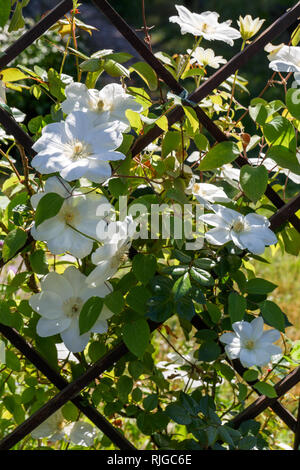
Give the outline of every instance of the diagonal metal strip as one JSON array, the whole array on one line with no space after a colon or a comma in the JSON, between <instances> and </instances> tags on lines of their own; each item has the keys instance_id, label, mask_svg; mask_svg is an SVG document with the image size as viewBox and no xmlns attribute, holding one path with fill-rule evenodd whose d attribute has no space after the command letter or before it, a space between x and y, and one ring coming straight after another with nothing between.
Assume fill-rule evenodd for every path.
<instances>
[{"instance_id":1,"label":"diagonal metal strip","mask_svg":"<svg viewBox=\"0 0 300 470\"><path fill-rule=\"evenodd\" d=\"M230 422L234 427L238 427L244 420L254 419L268 407L273 405L277 399L281 397L286 393L300 381L300 367L298 367L290 373L275 385L275 389L277 393L277 398L273 398L269 398L263 395L256 400L248 407L241 413L231 420ZM296 425L293 430L295 433L296 429Z\"/></svg>"},{"instance_id":2,"label":"diagonal metal strip","mask_svg":"<svg viewBox=\"0 0 300 470\"><path fill-rule=\"evenodd\" d=\"M0 70L6 66L13 60L44 33L52 26L64 15L72 9L73 5L73 0L63 0L40 20L36 25L26 32L13 44L4 51L0 58Z\"/></svg>"},{"instance_id":3,"label":"diagonal metal strip","mask_svg":"<svg viewBox=\"0 0 300 470\"><path fill-rule=\"evenodd\" d=\"M277 401L276 401L270 405L271 408L294 433L297 424L296 420L292 414L287 410ZM235 360L231 361L226 358L226 359L230 366L234 368L234 369L247 384L258 394L260 393L253 386L259 381L246 381L243 377L244 373L247 369L243 367L239 360ZM199 316L193 316L192 323L195 328L199 331L207 328L207 325L203 322ZM252 418L247 418L247 413L243 418L242 422ZM224 352L224 344L219 343L219 344Z\"/></svg>"},{"instance_id":4,"label":"diagonal metal strip","mask_svg":"<svg viewBox=\"0 0 300 470\"><path fill-rule=\"evenodd\" d=\"M69 383L45 361L43 357L26 341L22 337L17 331L10 327L4 325L0 323L0 333L9 340L11 344L15 347L41 372L60 390L63 390ZM73 404L93 422L120 450L137 450L118 430L113 427L109 421L98 412L96 408L91 405L85 403L86 399L82 396L78 396L72 399Z\"/></svg>"},{"instance_id":5,"label":"diagonal metal strip","mask_svg":"<svg viewBox=\"0 0 300 470\"><path fill-rule=\"evenodd\" d=\"M281 33L296 20L300 13L300 1L297 4L277 20L243 51L237 54L218 71L213 74L207 81L188 97L188 100L193 102L198 103L252 57L269 42ZM173 92L179 95L186 91L153 54L143 41L139 38L129 25L124 20L111 6L106 0L92 0L95 4L145 60L150 64L157 74ZM194 107L199 120L217 141L221 142L229 140L227 136L214 123L200 107ZM136 140L132 147L132 156L136 156L148 145L163 133L162 129L156 126L144 136ZM173 110L166 114L170 126L181 119L185 115L181 106L176 106ZM284 207L285 203L269 185L265 194L276 207L280 209ZM300 233L300 220L288 209L288 219ZM236 162L240 167L248 163L241 157L237 157ZM285 215L284 208L280 214Z\"/></svg>"}]
</instances>

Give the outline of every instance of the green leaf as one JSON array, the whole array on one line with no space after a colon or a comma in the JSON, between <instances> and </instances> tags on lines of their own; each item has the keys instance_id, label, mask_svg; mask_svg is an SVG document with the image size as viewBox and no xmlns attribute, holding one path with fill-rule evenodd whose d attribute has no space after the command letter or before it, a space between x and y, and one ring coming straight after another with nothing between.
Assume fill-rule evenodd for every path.
<instances>
[{"instance_id":1,"label":"green leaf","mask_svg":"<svg viewBox=\"0 0 300 470\"><path fill-rule=\"evenodd\" d=\"M79 320L79 325L80 335L81 335L91 330L91 329L97 320L101 312L103 305L103 299L97 296L93 296L88 299L83 306L80 313Z\"/></svg>"},{"instance_id":2,"label":"green leaf","mask_svg":"<svg viewBox=\"0 0 300 470\"><path fill-rule=\"evenodd\" d=\"M9 25L8 32L16 31L19 29L23 28L25 25L25 23L22 14L22 3L17 2L14 12Z\"/></svg>"},{"instance_id":3,"label":"green leaf","mask_svg":"<svg viewBox=\"0 0 300 470\"><path fill-rule=\"evenodd\" d=\"M189 106L183 106L183 109L187 119L194 133L196 133L199 128L199 121L197 117L197 115L194 109Z\"/></svg>"},{"instance_id":4,"label":"green leaf","mask_svg":"<svg viewBox=\"0 0 300 470\"><path fill-rule=\"evenodd\" d=\"M185 409L179 405L175 403L167 406L165 411L170 418L177 423L182 425L186 425L191 424L192 420L190 416Z\"/></svg>"},{"instance_id":5,"label":"green leaf","mask_svg":"<svg viewBox=\"0 0 300 470\"><path fill-rule=\"evenodd\" d=\"M24 230L20 228L17 228L13 230L5 237L3 246L2 251L2 255L4 262L5 262L12 258L24 245L27 239L27 234Z\"/></svg>"},{"instance_id":6,"label":"green leaf","mask_svg":"<svg viewBox=\"0 0 300 470\"><path fill-rule=\"evenodd\" d=\"M91 73L97 72L104 69L103 66L103 60L94 58L92 58L82 62L79 66L80 69L85 72L93 72Z\"/></svg>"},{"instance_id":7,"label":"green leaf","mask_svg":"<svg viewBox=\"0 0 300 470\"><path fill-rule=\"evenodd\" d=\"M249 369L245 371L243 375L243 379L247 382L253 382L257 380L258 378L258 372L255 370Z\"/></svg>"},{"instance_id":8,"label":"green leaf","mask_svg":"<svg viewBox=\"0 0 300 470\"><path fill-rule=\"evenodd\" d=\"M56 193L46 193L40 200L38 204L36 209L35 222L36 227L46 220L56 216L59 212L65 200L63 197Z\"/></svg>"},{"instance_id":9,"label":"green leaf","mask_svg":"<svg viewBox=\"0 0 300 470\"><path fill-rule=\"evenodd\" d=\"M292 46L298 46L298 45L300 41L300 27L299 24L293 32L291 36L292 40Z\"/></svg>"},{"instance_id":10,"label":"green leaf","mask_svg":"<svg viewBox=\"0 0 300 470\"><path fill-rule=\"evenodd\" d=\"M157 408L158 402L158 395L156 394L151 394L144 398L143 402L143 406L146 412L147 411L151 411Z\"/></svg>"},{"instance_id":11,"label":"green leaf","mask_svg":"<svg viewBox=\"0 0 300 470\"><path fill-rule=\"evenodd\" d=\"M249 113L254 122L255 122L260 125L263 125L265 122L268 116L268 112L266 106L262 103L261 102L254 105L251 105L249 108Z\"/></svg>"},{"instance_id":12,"label":"green leaf","mask_svg":"<svg viewBox=\"0 0 300 470\"><path fill-rule=\"evenodd\" d=\"M11 6L11 0L1 0L0 17L0 27L4 27L10 16Z\"/></svg>"},{"instance_id":13,"label":"green leaf","mask_svg":"<svg viewBox=\"0 0 300 470\"><path fill-rule=\"evenodd\" d=\"M300 175L300 166L296 155L296 151L291 151L287 148L283 146L277 145L269 148L267 155L268 157L273 159L279 166L279 167L288 169L296 174Z\"/></svg>"},{"instance_id":14,"label":"green leaf","mask_svg":"<svg viewBox=\"0 0 300 470\"><path fill-rule=\"evenodd\" d=\"M76 421L78 417L78 410L76 406L71 402L68 402L63 406L61 410L64 417L67 421Z\"/></svg>"},{"instance_id":15,"label":"green leaf","mask_svg":"<svg viewBox=\"0 0 300 470\"><path fill-rule=\"evenodd\" d=\"M180 317L188 321L191 321L195 314L194 304L193 303L192 299L188 298L181 298L176 302L175 307L177 312Z\"/></svg>"},{"instance_id":16,"label":"green leaf","mask_svg":"<svg viewBox=\"0 0 300 470\"><path fill-rule=\"evenodd\" d=\"M234 161L238 156L240 152L238 147L236 143L230 142L221 142L213 147L206 155L201 162L197 169L201 171L206 171L216 169L227 163Z\"/></svg>"},{"instance_id":17,"label":"green leaf","mask_svg":"<svg viewBox=\"0 0 300 470\"><path fill-rule=\"evenodd\" d=\"M137 254L133 259L132 268L134 274L138 281L143 282L141 283L146 284L153 278L156 271L156 259L154 255L149 255Z\"/></svg>"},{"instance_id":18,"label":"green leaf","mask_svg":"<svg viewBox=\"0 0 300 470\"><path fill-rule=\"evenodd\" d=\"M210 273L202 269L195 267L191 267L190 272L191 277L197 282L201 285L208 287L209 286L213 286L214 284L214 280Z\"/></svg>"},{"instance_id":19,"label":"green leaf","mask_svg":"<svg viewBox=\"0 0 300 470\"><path fill-rule=\"evenodd\" d=\"M296 89L292 88L287 91L286 98L286 104L289 112L292 116L298 120L300 120L300 105L299 107L300 101L300 92L299 88Z\"/></svg>"},{"instance_id":20,"label":"green leaf","mask_svg":"<svg viewBox=\"0 0 300 470\"><path fill-rule=\"evenodd\" d=\"M146 314L145 313L147 309L147 303L148 299L152 296L149 290L142 286L136 286L131 289L128 294L126 300L127 304L134 310L139 313L144 314Z\"/></svg>"},{"instance_id":21,"label":"green leaf","mask_svg":"<svg viewBox=\"0 0 300 470\"><path fill-rule=\"evenodd\" d=\"M27 75L17 68L6 68L8 69L1 70L0 75L3 77L1 78L3 82L13 82L21 80L28 78L28 75Z\"/></svg>"},{"instance_id":22,"label":"green leaf","mask_svg":"<svg viewBox=\"0 0 300 470\"><path fill-rule=\"evenodd\" d=\"M125 324L122 329L123 337L125 343L129 350L139 358L141 358L146 350L148 346L150 338L150 329L147 321L143 319L141 319Z\"/></svg>"},{"instance_id":23,"label":"green leaf","mask_svg":"<svg viewBox=\"0 0 300 470\"><path fill-rule=\"evenodd\" d=\"M240 175L240 183L243 191L248 198L253 201L257 202L265 192L268 182L268 172L264 165L253 167L249 165L245 165L241 168Z\"/></svg>"},{"instance_id":24,"label":"green leaf","mask_svg":"<svg viewBox=\"0 0 300 470\"><path fill-rule=\"evenodd\" d=\"M277 396L276 390L275 390L274 386L264 382L260 382L256 384L255 383L254 387L259 393L268 397L269 398L276 398Z\"/></svg>"},{"instance_id":25,"label":"green leaf","mask_svg":"<svg viewBox=\"0 0 300 470\"><path fill-rule=\"evenodd\" d=\"M284 244L286 252L295 256L299 255L300 249L300 235L298 231L293 227L286 227L285 229L281 231L281 235L284 242Z\"/></svg>"},{"instance_id":26,"label":"green leaf","mask_svg":"<svg viewBox=\"0 0 300 470\"><path fill-rule=\"evenodd\" d=\"M21 368L21 364L19 359L16 354L12 351L11 350L7 350L6 352L5 361L6 365L9 369L13 371L20 372Z\"/></svg>"},{"instance_id":27,"label":"green leaf","mask_svg":"<svg viewBox=\"0 0 300 470\"><path fill-rule=\"evenodd\" d=\"M217 305L213 304L214 303L207 302L206 305L209 315L213 323L218 323L221 318L222 314L220 310Z\"/></svg>"},{"instance_id":28,"label":"green leaf","mask_svg":"<svg viewBox=\"0 0 300 470\"><path fill-rule=\"evenodd\" d=\"M129 78L130 77L130 73L127 68L115 61L115 60L110 59L104 62L104 69L110 76L114 77L118 77L125 76Z\"/></svg>"},{"instance_id":29,"label":"green leaf","mask_svg":"<svg viewBox=\"0 0 300 470\"><path fill-rule=\"evenodd\" d=\"M279 307L279 306L274 303L274 302L266 300L262 303L260 307L261 313L266 323L271 326L283 332L285 331L285 318L283 313Z\"/></svg>"},{"instance_id":30,"label":"green leaf","mask_svg":"<svg viewBox=\"0 0 300 470\"><path fill-rule=\"evenodd\" d=\"M144 81L152 92L156 90L158 86L158 82L156 74L153 70L150 65L144 62L138 62L131 66L129 70L131 71L135 71Z\"/></svg>"},{"instance_id":31,"label":"green leaf","mask_svg":"<svg viewBox=\"0 0 300 470\"><path fill-rule=\"evenodd\" d=\"M174 284L172 291L176 300L186 295L190 290L192 286L190 281L189 274L187 273L182 276L178 278L178 279Z\"/></svg>"},{"instance_id":32,"label":"green leaf","mask_svg":"<svg viewBox=\"0 0 300 470\"><path fill-rule=\"evenodd\" d=\"M104 300L105 305L115 314L119 314L123 311L125 302L124 298L121 292L117 290L107 295Z\"/></svg>"},{"instance_id":33,"label":"green leaf","mask_svg":"<svg viewBox=\"0 0 300 470\"><path fill-rule=\"evenodd\" d=\"M38 250L30 254L29 260L30 258L30 262L33 272L34 272L38 274L46 274L49 272L46 254L43 250Z\"/></svg>"},{"instance_id":34,"label":"green leaf","mask_svg":"<svg viewBox=\"0 0 300 470\"><path fill-rule=\"evenodd\" d=\"M60 78L60 76L58 72L52 68L50 68L48 72L49 90L52 95L60 101L63 101L65 98L65 93L64 91L65 85Z\"/></svg>"},{"instance_id":35,"label":"green leaf","mask_svg":"<svg viewBox=\"0 0 300 470\"><path fill-rule=\"evenodd\" d=\"M51 337L42 338L37 336L36 341L36 346L38 350L38 351L45 359L49 364L57 370L58 368L58 354L55 342L55 338Z\"/></svg>"},{"instance_id":36,"label":"green leaf","mask_svg":"<svg viewBox=\"0 0 300 470\"><path fill-rule=\"evenodd\" d=\"M159 127L164 131L167 132L169 127L169 125L167 117L163 115L155 121L155 124Z\"/></svg>"},{"instance_id":37,"label":"green leaf","mask_svg":"<svg viewBox=\"0 0 300 470\"><path fill-rule=\"evenodd\" d=\"M228 300L228 312L232 323L243 320L245 313L247 303L246 299L237 293L232 291L229 295Z\"/></svg>"},{"instance_id":38,"label":"green leaf","mask_svg":"<svg viewBox=\"0 0 300 470\"><path fill-rule=\"evenodd\" d=\"M257 294L264 295L269 293L273 291L277 286L274 284L264 279L260 278L256 278L248 281L246 285L246 292L250 294Z\"/></svg>"},{"instance_id":39,"label":"green leaf","mask_svg":"<svg viewBox=\"0 0 300 470\"><path fill-rule=\"evenodd\" d=\"M162 147L162 158L164 158L170 154L173 150L177 151L180 145L181 141L181 134L177 131L168 131L165 135L163 140Z\"/></svg>"},{"instance_id":40,"label":"green leaf","mask_svg":"<svg viewBox=\"0 0 300 470\"><path fill-rule=\"evenodd\" d=\"M43 126L43 118L42 116L38 116L33 118L28 122L28 128L32 134L35 134L41 131Z\"/></svg>"},{"instance_id":41,"label":"green leaf","mask_svg":"<svg viewBox=\"0 0 300 470\"><path fill-rule=\"evenodd\" d=\"M216 343L212 341L208 341L203 343L200 347L198 351L198 359L201 361L207 362L211 362L217 359L221 353L221 349L219 345Z\"/></svg>"},{"instance_id":42,"label":"green leaf","mask_svg":"<svg viewBox=\"0 0 300 470\"><path fill-rule=\"evenodd\" d=\"M199 151L207 151L209 147L209 142L206 136L202 134L196 134L194 137L194 142L197 147Z\"/></svg>"},{"instance_id":43,"label":"green leaf","mask_svg":"<svg viewBox=\"0 0 300 470\"><path fill-rule=\"evenodd\" d=\"M266 139L268 143L274 145L274 146L279 145L288 148L292 151L296 150L296 140L295 131L291 123L287 119L280 116L275 116L270 122L266 123L263 127L263 132Z\"/></svg>"},{"instance_id":44,"label":"green leaf","mask_svg":"<svg viewBox=\"0 0 300 470\"><path fill-rule=\"evenodd\" d=\"M88 354L92 362L95 362L106 353L106 349L105 344L99 341L95 341L91 343L88 350Z\"/></svg>"},{"instance_id":45,"label":"green leaf","mask_svg":"<svg viewBox=\"0 0 300 470\"><path fill-rule=\"evenodd\" d=\"M132 389L133 385L133 381L131 377L124 375L119 378L119 379L116 386L118 398L125 404L128 400L128 396Z\"/></svg>"}]
</instances>

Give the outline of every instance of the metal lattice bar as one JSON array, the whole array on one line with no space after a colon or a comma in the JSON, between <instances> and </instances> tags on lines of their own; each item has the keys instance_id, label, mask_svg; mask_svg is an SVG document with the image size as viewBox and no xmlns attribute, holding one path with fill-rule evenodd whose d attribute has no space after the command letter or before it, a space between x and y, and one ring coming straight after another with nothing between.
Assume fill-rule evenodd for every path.
<instances>
[{"instance_id":1,"label":"metal lattice bar","mask_svg":"<svg viewBox=\"0 0 300 470\"><path fill-rule=\"evenodd\" d=\"M235 427L239 427L242 422L246 420L254 419L266 409L277 401L277 398L269 398L263 395L256 400L248 407L230 422ZM300 366L299 366L286 376L274 386L279 399L281 397L297 384L300 380Z\"/></svg>"},{"instance_id":2,"label":"metal lattice bar","mask_svg":"<svg viewBox=\"0 0 300 470\"><path fill-rule=\"evenodd\" d=\"M277 401L276 401L270 405L271 408L282 420L293 432L295 432L296 424L296 420L292 414L287 410ZM247 384L258 394L260 393L253 387L259 380L253 381L246 381L243 376L247 369L242 366L241 362L237 359L232 361L226 358L229 365L234 368L234 369ZM199 331L208 327L197 315L192 320L193 326ZM219 342L219 345L224 353L225 350L224 345ZM243 419L244 422L247 419Z\"/></svg>"},{"instance_id":3,"label":"metal lattice bar","mask_svg":"<svg viewBox=\"0 0 300 470\"><path fill-rule=\"evenodd\" d=\"M6 66L20 54L36 40L38 39L64 15L72 9L73 5L73 0L63 0L54 8L48 13L33 27L25 33L12 45L5 50L0 58L0 70Z\"/></svg>"},{"instance_id":4,"label":"metal lattice bar","mask_svg":"<svg viewBox=\"0 0 300 470\"><path fill-rule=\"evenodd\" d=\"M60 391L70 384L49 365L47 361L26 341L22 337L17 331L10 327L4 325L0 323L0 333L9 340L12 345L16 348L41 372L47 377L52 384L56 386ZM135 448L119 431L112 426L110 422L99 413L96 408L86 403L86 397L78 396L71 400L76 407L84 414L118 447L122 450L135 450Z\"/></svg>"}]
</instances>

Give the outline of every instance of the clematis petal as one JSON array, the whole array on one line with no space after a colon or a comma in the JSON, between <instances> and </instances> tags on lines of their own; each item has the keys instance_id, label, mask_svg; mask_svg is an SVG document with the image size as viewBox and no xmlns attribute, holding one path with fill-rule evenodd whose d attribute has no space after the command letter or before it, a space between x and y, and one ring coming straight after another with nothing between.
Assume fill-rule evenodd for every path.
<instances>
[{"instance_id":1,"label":"clematis petal","mask_svg":"<svg viewBox=\"0 0 300 470\"><path fill-rule=\"evenodd\" d=\"M83 446L88 447L92 446L92 445L97 434L95 429L88 423L81 421L76 421L72 426L71 430L69 434L70 439L74 444Z\"/></svg>"},{"instance_id":2,"label":"clematis petal","mask_svg":"<svg viewBox=\"0 0 300 470\"><path fill-rule=\"evenodd\" d=\"M46 318L40 318L37 324L37 334L42 337L47 337L55 335L61 333L66 330L70 326L71 322L71 318L62 317L64 318L59 318L51 320Z\"/></svg>"},{"instance_id":3,"label":"clematis petal","mask_svg":"<svg viewBox=\"0 0 300 470\"><path fill-rule=\"evenodd\" d=\"M250 323L249 323L245 321L237 321L239 322L234 322L232 325L233 329L237 335L238 336L242 339L241 340L251 340L252 330Z\"/></svg>"},{"instance_id":4,"label":"clematis petal","mask_svg":"<svg viewBox=\"0 0 300 470\"><path fill-rule=\"evenodd\" d=\"M62 301L66 300L74 295L74 292L71 284L62 276L55 272L51 272L44 277L41 282L41 286L43 291L48 291L56 293L62 300Z\"/></svg>"},{"instance_id":5,"label":"clematis petal","mask_svg":"<svg viewBox=\"0 0 300 470\"><path fill-rule=\"evenodd\" d=\"M100 318L96 321L91 330L91 331L95 333L102 334L106 333L108 329L108 325L106 320L102 319L100 314Z\"/></svg>"},{"instance_id":6,"label":"clematis petal","mask_svg":"<svg viewBox=\"0 0 300 470\"><path fill-rule=\"evenodd\" d=\"M230 345L226 345L225 347L225 351L227 355L230 359L237 359L239 357L241 349L238 347L235 348Z\"/></svg>"},{"instance_id":7,"label":"clematis petal","mask_svg":"<svg viewBox=\"0 0 300 470\"><path fill-rule=\"evenodd\" d=\"M205 237L208 242L215 245L222 245L230 241L230 231L226 229L222 228L214 228L205 233Z\"/></svg>"},{"instance_id":8,"label":"clematis petal","mask_svg":"<svg viewBox=\"0 0 300 470\"><path fill-rule=\"evenodd\" d=\"M241 362L244 367L249 368L255 365L258 365L256 364L257 358L255 353L253 350L245 349L241 349L240 355L239 358Z\"/></svg>"},{"instance_id":9,"label":"clematis petal","mask_svg":"<svg viewBox=\"0 0 300 470\"><path fill-rule=\"evenodd\" d=\"M51 319L56 319L62 316L62 301L60 296L53 292L47 291L42 292L34 295L29 299L29 303L32 308L40 315L46 318Z\"/></svg>"},{"instance_id":10,"label":"clematis petal","mask_svg":"<svg viewBox=\"0 0 300 470\"><path fill-rule=\"evenodd\" d=\"M265 250L265 245L264 241L256 236L254 232L250 231L248 232L244 232L239 234L239 240L241 244L244 248L249 250L252 253L258 255L263 254Z\"/></svg>"},{"instance_id":11,"label":"clematis petal","mask_svg":"<svg viewBox=\"0 0 300 470\"><path fill-rule=\"evenodd\" d=\"M234 333L230 332L222 334L220 338L219 338L221 342L225 344L229 344L235 342L241 343L240 342L240 341Z\"/></svg>"},{"instance_id":12,"label":"clematis petal","mask_svg":"<svg viewBox=\"0 0 300 470\"><path fill-rule=\"evenodd\" d=\"M75 320L74 319L68 329L64 330L61 334L61 337L64 343L69 350L74 353L81 352L84 350L89 340L90 334L91 333L86 333L82 335L80 335L78 321Z\"/></svg>"},{"instance_id":13,"label":"clematis petal","mask_svg":"<svg viewBox=\"0 0 300 470\"><path fill-rule=\"evenodd\" d=\"M273 343L280 339L281 336L279 331L275 329L269 329L271 330L264 331L261 339L264 343L265 342Z\"/></svg>"},{"instance_id":14,"label":"clematis petal","mask_svg":"<svg viewBox=\"0 0 300 470\"><path fill-rule=\"evenodd\" d=\"M263 330L264 322L262 317L257 317L250 323L252 330L252 338L255 342L256 341L263 335Z\"/></svg>"}]
</instances>

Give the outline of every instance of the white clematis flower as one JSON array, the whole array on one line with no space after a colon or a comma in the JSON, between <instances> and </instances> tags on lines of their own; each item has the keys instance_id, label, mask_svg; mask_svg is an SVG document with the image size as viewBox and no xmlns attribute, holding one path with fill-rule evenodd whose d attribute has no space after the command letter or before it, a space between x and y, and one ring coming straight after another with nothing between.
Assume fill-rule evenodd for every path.
<instances>
[{"instance_id":1,"label":"white clematis flower","mask_svg":"<svg viewBox=\"0 0 300 470\"><path fill-rule=\"evenodd\" d=\"M272 356L281 353L281 348L272 344L280 338L280 334L278 330L272 329L264 331L264 323L262 317L258 317L250 322L242 321L236 322L232 325L234 332L225 333L220 337L220 341L226 344L225 349L227 356L231 359L239 359L244 367L248 368L254 366L263 366L269 363Z\"/></svg>"},{"instance_id":2,"label":"white clematis flower","mask_svg":"<svg viewBox=\"0 0 300 470\"><path fill-rule=\"evenodd\" d=\"M109 84L103 87L102 90L92 89L88 89L84 84L78 83L74 83L67 86L65 90L67 99L62 104L62 111L67 114L77 111L82 111L91 113L95 125L104 124L117 121L120 125L123 133L129 125L125 112L129 109L137 112L141 112L143 108L140 104L135 101L134 97L125 92L124 88L119 84Z\"/></svg>"},{"instance_id":3,"label":"white clematis flower","mask_svg":"<svg viewBox=\"0 0 300 470\"><path fill-rule=\"evenodd\" d=\"M73 190L68 183L57 177L50 177L46 182L44 190L32 196L31 201L33 207L35 210L42 197L49 193L57 193L65 199L61 208L57 215L51 218L46 220L37 226L33 225L31 232L34 239L47 242L49 250L54 254L61 254L67 252L78 258L82 258L88 255L92 250L96 232L97 224L105 218L99 216L99 208L105 208L108 214L113 208L105 197L95 193Z\"/></svg>"},{"instance_id":4,"label":"white clematis flower","mask_svg":"<svg viewBox=\"0 0 300 470\"><path fill-rule=\"evenodd\" d=\"M204 207L208 208L212 207L210 203L219 202L229 202L231 201L227 196L223 188L217 186L212 184L206 183L196 182L195 176L194 178L193 176L185 192L188 194L193 194L199 203L204 205Z\"/></svg>"},{"instance_id":5,"label":"white clematis flower","mask_svg":"<svg viewBox=\"0 0 300 470\"><path fill-rule=\"evenodd\" d=\"M101 284L114 275L117 271L121 263L127 259L127 253L130 246L132 238L136 229L136 225L133 221L132 217L128 216L124 221L112 222L108 225L108 235L109 240L101 247L96 250L92 255L92 262L97 266L89 275L86 280L86 282L93 285L97 285Z\"/></svg>"},{"instance_id":6,"label":"white clematis flower","mask_svg":"<svg viewBox=\"0 0 300 470\"><path fill-rule=\"evenodd\" d=\"M211 208L216 214L207 214L200 216L200 219L206 223L215 227L207 232L205 236L208 242L214 245L222 245L231 241L239 248L243 250L246 249L254 254L259 255L263 253L266 245L271 245L277 243L277 238L273 232L269 229L270 224L269 220L265 217L255 213L250 213L245 216L231 209L218 205L212 205Z\"/></svg>"},{"instance_id":7,"label":"white clematis flower","mask_svg":"<svg viewBox=\"0 0 300 470\"><path fill-rule=\"evenodd\" d=\"M94 427L85 421L78 421L68 424L64 418L61 410L58 410L34 430L30 435L35 439L39 439L47 437L50 442L54 442L63 440L72 442L72 443L86 447L90 447L93 443L95 437L97 433Z\"/></svg>"},{"instance_id":8,"label":"white clematis flower","mask_svg":"<svg viewBox=\"0 0 300 470\"><path fill-rule=\"evenodd\" d=\"M100 126L94 126L93 119L90 114L81 111L77 111L69 115L66 120L58 123L52 123L44 127L42 135L35 143L32 148L37 152L31 163L36 170L43 174L47 174L59 172L62 177L68 181L72 181L84 177L96 183L101 183L111 176L111 169L109 161L124 159L125 155L115 150L121 145L123 138L117 123L112 124L110 127Z\"/></svg>"},{"instance_id":9,"label":"white clematis flower","mask_svg":"<svg viewBox=\"0 0 300 470\"><path fill-rule=\"evenodd\" d=\"M293 46L281 45L272 50L272 49L268 48L267 50L272 52L267 56L270 62L269 67L273 70L279 72L300 72L300 46Z\"/></svg>"},{"instance_id":10,"label":"white clematis flower","mask_svg":"<svg viewBox=\"0 0 300 470\"><path fill-rule=\"evenodd\" d=\"M228 61L221 56L216 56L213 50L211 49L205 49L201 47L198 47L193 51L189 49L186 51L190 54L192 52L190 61L192 64L196 63L204 67L209 66L215 69L219 68L221 64L224 64Z\"/></svg>"},{"instance_id":11,"label":"white clematis flower","mask_svg":"<svg viewBox=\"0 0 300 470\"><path fill-rule=\"evenodd\" d=\"M237 22L240 29L240 34L241 32L242 39L246 41L253 37L261 28L265 20L266 19L255 18L254 20L251 15L247 15L244 17L240 16L238 21Z\"/></svg>"},{"instance_id":12,"label":"white clematis flower","mask_svg":"<svg viewBox=\"0 0 300 470\"><path fill-rule=\"evenodd\" d=\"M103 298L112 291L108 283L92 287L86 283L86 276L79 271L76 267L70 266L61 275L54 272L47 274L41 282L41 293L33 295L29 301L30 306L41 316L37 324L37 334L42 337L47 337L59 334L67 348L74 353L83 351L89 340L90 332L102 334L106 332L108 328L107 321L113 314L106 306L104 306L97 320L89 332L80 335L79 324L79 318L81 310L84 304L89 298L94 296Z\"/></svg>"},{"instance_id":13,"label":"white clematis flower","mask_svg":"<svg viewBox=\"0 0 300 470\"><path fill-rule=\"evenodd\" d=\"M169 18L170 22L179 24L181 28L181 33L184 34L189 33L198 37L202 37L208 41L215 40L223 41L233 46L234 40L241 37L240 32L230 26L232 22L231 20L222 23L218 23L219 13L207 11L200 14L190 12L186 7L179 5L175 5L178 12L179 16L173 16Z\"/></svg>"}]
</instances>

